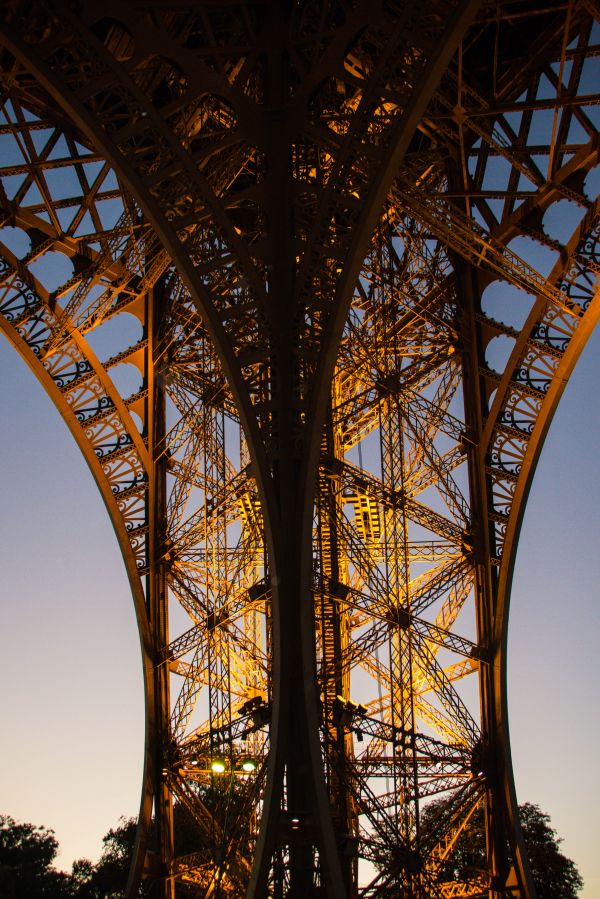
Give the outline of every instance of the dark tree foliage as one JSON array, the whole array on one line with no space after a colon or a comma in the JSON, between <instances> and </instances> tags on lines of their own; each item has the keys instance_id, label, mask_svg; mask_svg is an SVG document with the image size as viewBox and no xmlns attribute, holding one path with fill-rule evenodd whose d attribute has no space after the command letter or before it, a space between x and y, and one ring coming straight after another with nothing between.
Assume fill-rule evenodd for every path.
<instances>
[{"instance_id":1,"label":"dark tree foliage","mask_svg":"<svg viewBox=\"0 0 600 899\"><path fill-rule=\"evenodd\" d=\"M73 864L73 878L76 882L74 895L79 899L122 899L125 893L131 856L135 839L136 820L121 818L119 826L110 829L103 839L103 851L99 860L95 865L86 859L79 860Z\"/></svg>"},{"instance_id":2,"label":"dark tree foliage","mask_svg":"<svg viewBox=\"0 0 600 899\"><path fill-rule=\"evenodd\" d=\"M537 805L526 803L519 807L521 824L526 845L533 877L538 893L538 899L576 899L578 893L583 887L583 881L574 862L560 852L559 846L562 841L551 826L549 816L541 811Z\"/></svg>"},{"instance_id":3,"label":"dark tree foliage","mask_svg":"<svg viewBox=\"0 0 600 899\"><path fill-rule=\"evenodd\" d=\"M71 887L71 877L55 869L52 864L58 852L58 843L52 830L26 823L17 823L9 816L0 816L0 896L5 899L61 899L72 896Z\"/></svg>"},{"instance_id":4,"label":"dark tree foliage","mask_svg":"<svg viewBox=\"0 0 600 899\"><path fill-rule=\"evenodd\" d=\"M526 803L519 807L521 826L530 864L533 879L537 889L538 899L577 899L577 895L583 886L583 881L574 862L560 851L561 840L551 826L549 817L537 805ZM479 809L460 835L451 858L440 869L440 881L468 881L486 870L486 857L483 812ZM425 812L425 822L443 810L443 801L432 803Z\"/></svg>"},{"instance_id":5,"label":"dark tree foliage","mask_svg":"<svg viewBox=\"0 0 600 899\"><path fill-rule=\"evenodd\" d=\"M76 882L74 895L76 899L123 899L125 892L136 833L136 820L121 818L118 826L110 829L103 839L103 852L98 862L94 865L86 859L75 862L73 868L73 878ZM185 854L198 850L200 837L194 821L182 805L174 804L174 833L176 854ZM146 889L140 895L150 896ZM184 895L191 896L189 888Z\"/></svg>"},{"instance_id":6,"label":"dark tree foliage","mask_svg":"<svg viewBox=\"0 0 600 899\"><path fill-rule=\"evenodd\" d=\"M52 865L58 850L58 843L52 831L42 827L17 823L10 817L0 816L0 899L123 899L135 837L135 820L122 818L119 825L108 832L103 839L103 852L97 864L85 859L74 862L71 875L57 871ZM560 840L550 823L550 818L535 805L527 803L520 807L521 824L539 899L576 899L584 884L574 862L560 852ZM440 871L439 881L467 881L481 873L486 864L483 816L480 812L475 814L458 839L452 857ZM176 855L184 855L202 848L203 840L195 822L183 806L176 803L174 810L175 842ZM430 804L424 813L423 824L425 829L443 814L444 804L442 800ZM177 896L190 898L198 894L193 886L177 885Z\"/></svg>"},{"instance_id":7,"label":"dark tree foliage","mask_svg":"<svg viewBox=\"0 0 600 899\"><path fill-rule=\"evenodd\" d=\"M486 843L482 810L478 810L461 833L453 850L448 858L442 865L439 872L439 878L440 882L453 881L469 881L484 873L486 865ZM431 804L425 808L423 818L424 824L435 823L436 818L444 818L445 804L444 800L440 800Z\"/></svg>"}]
</instances>

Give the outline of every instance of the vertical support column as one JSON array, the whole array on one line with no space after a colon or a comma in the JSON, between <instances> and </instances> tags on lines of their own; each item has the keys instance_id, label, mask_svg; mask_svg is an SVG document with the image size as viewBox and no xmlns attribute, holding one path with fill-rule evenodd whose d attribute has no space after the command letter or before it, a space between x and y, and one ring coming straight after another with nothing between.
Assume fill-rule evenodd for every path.
<instances>
[{"instance_id":1,"label":"vertical support column","mask_svg":"<svg viewBox=\"0 0 600 899\"><path fill-rule=\"evenodd\" d=\"M383 413L380 418L382 480L386 490L400 498L399 507L385 518L385 565L389 594L393 601L397 619L390 623L389 635L390 691L390 722L400 738L393 744L395 812L398 827L400 862L407 899L419 896L418 821L418 785L415 756L415 723L413 693L413 668L410 630L407 626L410 614L410 597L408 587L410 576L407 540L407 522L403 507L405 474L404 469L404 441L401 407L397 396L391 393L383 403Z\"/></svg>"},{"instance_id":2,"label":"vertical support column","mask_svg":"<svg viewBox=\"0 0 600 899\"><path fill-rule=\"evenodd\" d=\"M148 369L148 413L147 428L151 466L149 489L149 514L147 604L150 627L154 643L154 696L147 699L155 704L155 733L147 737L153 741L152 751L153 763L155 847L162 864L160 871L147 873L157 876L156 899L175 899L174 881L169 875L174 856L173 814L171 793L167 781L167 763L166 754L169 743L170 713L169 673L164 651L168 645L168 588L164 561L166 517L166 457L164 453L165 419L165 391L157 374L161 364L161 353L159 342L164 314L165 299L161 281L149 294L147 300Z\"/></svg>"},{"instance_id":3,"label":"vertical support column","mask_svg":"<svg viewBox=\"0 0 600 899\"><path fill-rule=\"evenodd\" d=\"M381 236L376 252L376 262L381 278L381 294L378 300L379 310L380 346L385 348L385 358L380 360L384 374L381 390L383 394L379 409L380 457L382 483L387 493L396 498L393 509L384 515L384 566L388 593L395 612L388 629L390 723L398 738L393 741L393 774L394 818L397 823L396 860L403 889L407 899L420 896L420 862L418 854L418 782L415 753L415 720L413 690L413 664L410 628L410 568L408 546L408 522L405 510L405 431L401 398L401 371L402 360L397 340L397 304L392 301L394 267L390 259L391 251L386 238Z\"/></svg>"},{"instance_id":4,"label":"vertical support column","mask_svg":"<svg viewBox=\"0 0 600 899\"><path fill-rule=\"evenodd\" d=\"M287 879L289 899L303 899L319 888L333 898L347 899L340 872L322 762L319 735L319 698L317 693L314 636L314 607L312 589L312 517L315 486L306 476L305 455L313 424L306 415L306 396L308 391L298 353L298 341L305 313L296 296L295 196L290 190L290 138L297 126L290 112L290 9L287 4L274 3L264 30L265 109L269 111L263 122L268 167L261 187L269 228L269 242L265 257L268 273L268 294L272 312L271 399L272 426L268 451L270 471L263 472L263 480L273 483L273 502L265 521L271 549L270 570L273 581L273 706L271 782L265 796L264 818L249 895L265 895L271 859L280 859L282 887Z\"/></svg>"},{"instance_id":5,"label":"vertical support column","mask_svg":"<svg viewBox=\"0 0 600 899\"><path fill-rule=\"evenodd\" d=\"M350 698L350 671L348 663L348 609L344 608L335 594L339 592L340 584L347 584L348 575L339 523L342 512L340 461L343 456L340 435L334 426L331 408L328 413L321 446L322 464L320 468L317 498L318 528L318 548L322 584L315 613L317 626L321 641L322 712L328 785L343 882L347 896L354 896L357 873L352 853L357 831L357 819L353 809L348 780L348 758L353 752L352 734L348 733L338 712L339 699L346 703Z\"/></svg>"}]
</instances>

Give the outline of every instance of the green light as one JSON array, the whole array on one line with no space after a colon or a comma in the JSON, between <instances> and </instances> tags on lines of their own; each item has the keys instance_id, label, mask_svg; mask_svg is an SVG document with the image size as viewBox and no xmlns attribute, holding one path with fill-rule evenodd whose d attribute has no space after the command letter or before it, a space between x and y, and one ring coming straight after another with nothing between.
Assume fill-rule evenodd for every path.
<instances>
[{"instance_id":1,"label":"green light","mask_svg":"<svg viewBox=\"0 0 600 899\"><path fill-rule=\"evenodd\" d=\"M245 759L242 763L242 771L249 773L256 771L256 764L254 760L250 759Z\"/></svg>"},{"instance_id":2,"label":"green light","mask_svg":"<svg viewBox=\"0 0 600 899\"><path fill-rule=\"evenodd\" d=\"M213 773L220 774L224 773L226 769L224 761L220 759L214 759L211 764L211 769Z\"/></svg>"}]
</instances>

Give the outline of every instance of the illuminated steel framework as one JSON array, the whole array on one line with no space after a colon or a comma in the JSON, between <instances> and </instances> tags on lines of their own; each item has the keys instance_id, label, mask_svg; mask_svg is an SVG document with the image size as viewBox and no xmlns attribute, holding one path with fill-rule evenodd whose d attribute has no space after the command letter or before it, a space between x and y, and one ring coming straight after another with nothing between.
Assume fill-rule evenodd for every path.
<instances>
[{"instance_id":1,"label":"illuminated steel framework","mask_svg":"<svg viewBox=\"0 0 600 899\"><path fill-rule=\"evenodd\" d=\"M535 897L519 833L508 743L505 680L508 597L520 520L536 460L559 394L598 316L599 220L594 185L598 169L598 7L594 0L271 0L181 2L5 0L2 10L0 325L30 365L67 421L101 489L127 566L141 638L146 695L147 738L139 830L129 887L169 899L180 882L206 897ZM486 811L487 867L466 877L451 860L458 839L480 804ZM181 858L173 844L173 802L183 804L198 826L198 850Z\"/></svg>"}]
</instances>

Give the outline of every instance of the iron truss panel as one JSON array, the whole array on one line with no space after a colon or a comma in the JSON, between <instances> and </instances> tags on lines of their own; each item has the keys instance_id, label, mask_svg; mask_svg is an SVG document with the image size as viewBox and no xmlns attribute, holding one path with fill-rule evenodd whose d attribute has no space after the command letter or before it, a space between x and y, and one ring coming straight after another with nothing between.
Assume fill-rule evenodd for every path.
<instances>
[{"instance_id":1,"label":"iron truss panel","mask_svg":"<svg viewBox=\"0 0 600 899\"><path fill-rule=\"evenodd\" d=\"M148 733L139 829L127 894L173 898L180 888L201 896L462 897L535 897L518 825L508 743L505 676L508 599L519 528L532 475L556 403L599 313L599 209L592 176L598 165L598 8L592 1L469 0L161 3L7 0L0 15L2 86L0 118L0 325L56 403L91 467L113 523L129 575L142 643ZM466 871L455 860L461 834L484 807L488 864ZM195 827L195 851L181 854L173 828L174 810L185 808ZM569 230L553 226L557 209Z\"/></svg>"}]
</instances>

